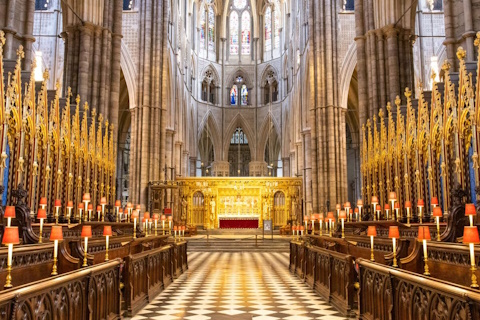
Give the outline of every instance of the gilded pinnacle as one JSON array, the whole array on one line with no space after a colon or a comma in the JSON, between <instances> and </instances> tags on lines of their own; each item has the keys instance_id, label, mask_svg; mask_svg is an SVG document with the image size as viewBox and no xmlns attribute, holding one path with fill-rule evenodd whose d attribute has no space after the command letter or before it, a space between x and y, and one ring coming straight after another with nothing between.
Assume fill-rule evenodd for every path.
<instances>
[{"instance_id":1,"label":"gilded pinnacle","mask_svg":"<svg viewBox=\"0 0 480 320\"><path fill-rule=\"evenodd\" d=\"M466 50L463 49L463 47L459 47L457 50L457 54L456 54L458 59L462 61L463 61L466 55Z\"/></svg>"}]
</instances>

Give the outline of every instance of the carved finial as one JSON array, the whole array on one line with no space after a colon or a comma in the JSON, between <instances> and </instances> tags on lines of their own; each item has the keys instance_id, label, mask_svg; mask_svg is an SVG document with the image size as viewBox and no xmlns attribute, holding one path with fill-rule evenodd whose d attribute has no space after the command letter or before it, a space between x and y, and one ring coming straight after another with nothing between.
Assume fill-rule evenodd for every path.
<instances>
[{"instance_id":1,"label":"carved finial","mask_svg":"<svg viewBox=\"0 0 480 320\"><path fill-rule=\"evenodd\" d=\"M435 71L435 70L432 69L431 78L432 82L435 82L437 75Z\"/></svg>"},{"instance_id":2,"label":"carved finial","mask_svg":"<svg viewBox=\"0 0 480 320\"><path fill-rule=\"evenodd\" d=\"M100 112L98 119L99 123L103 122L103 118L104 119L102 114ZM93 110L92 113L93 115Z\"/></svg>"},{"instance_id":3,"label":"carved finial","mask_svg":"<svg viewBox=\"0 0 480 320\"><path fill-rule=\"evenodd\" d=\"M411 90L407 87L406 86L405 92L405 96L408 100L410 98L412 94Z\"/></svg>"},{"instance_id":4,"label":"carved finial","mask_svg":"<svg viewBox=\"0 0 480 320\"><path fill-rule=\"evenodd\" d=\"M456 54L458 59L460 60L464 60L464 59L466 55L466 50L462 49L464 48L460 46L457 50L457 54Z\"/></svg>"},{"instance_id":5,"label":"carved finial","mask_svg":"<svg viewBox=\"0 0 480 320\"><path fill-rule=\"evenodd\" d=\"M447 60L446 59L442 65L442 70L447 71L450 69L451 65L449 61Z\"/></svg>"},{"instance_id":6,"label":"carved finial","mask_svg":"<svg viewBox=\"0 0 480 320\"><path fill-rule=\"evenodd\" d=\"M387 102L387 106L386 107L388 112L390 113L392 109L391 103L389 102Z\"/></svg>"},{"instance_id":7,"label":"carved finial","mask_svg":"<svg viewBox=\"0 0 480 320\"><path fill-rule=\"evenodd\" d=\"M96 115L96 110L97 109L93 108L91 113L92 117L95 117Z\"/></svg>"},{"instance_id":8,"label":"carved finial","mask_svg":"<svg viewBox=\"0 0 480 320\"><path fill-rule=\"evenodd\" d=\"M71 92L71 87L68 87L67 92L67 97L70 97L72 93Z\"/></svg>"},{"instance_id":9,"label":"carved finial","mask_svg":"<svg viewBox=\"0 0 480 320\"><path fill-rule=\"evenodd\" d=\"M105 128L108 128L109 127L109 123L107 119L105 122Z\"/></svg>"},{"instance_id":10,"label":"carved finial","mask_svg":"<svg viewBox=\"0 0 480 320\"><path fill-rule=\"evenodd\" d=\"M369 130L371 127L371 120L369 119L367 119L367 124L366 125Z\"/></svg>"},{"instance_id":11,"label":"carved finial","mask_svg":"<svg viewBox=\"0 0 480 320\"><path fill-rule=\"evenodd\" d=\"M400 106L401 102L400 96L398 95L397 95L395 100L395 104L398 108Z\"/></svg>"},{"instance_id":12,"label":"carved finial","mask_svg":"<svg viewBox=\"0 0 480 320\"><path fill-rule=\"evenodd\" d=\"M60 82L58 79L55 84L56 91L58 91L60 88Z\"/></svg>"},{"instance_id":13,"label":"carved finial","mask_svg":"<svg viewBox=\"0 0 480 320\"><path fill-rule=\"evenodd\" d=\"M23 47L24 46L20 45L16 52L19 59L23 59L25 55L23 48Z\"/></svg>"},{"instance_id":14,"label":"carved finial","mask_svg":"<svg viewBox=\"0 0 480 320\"><path fill-rule=\"evenodd\" d=\"M80 101L80 95L77 94L76 98L75 102L76 100L76 105L79 106L80 104L81 99Z\"/></svg>"},{"instance_id":15,"label":"carved finial","mask_svg":"<svg viewBox=\"0 0 480 320\"><path fill-rule=\"evenodd\" d=\"M475 42L474 40L474 45L478 47L480 47L480 31L478 33L477 31ZM1 40L1 33L0 35L0 42Z\"/></svg>"},{"instance_id":16,"label":"carved finial","mask_svg":"<svg viewBox=\"0 0 480 320\"><path fill-rule=\"evenodd\" d=\"M113 131L114 129L114 124L110 124L110 130Z\"/></svg>"},{"instance_id":17,"label":"carved finial","mask_svg":"<svg viewBox=\"0 0 480 320\"><path fill-rule=\"evenodd\" d=\"M43 73L43 77L44 81L48 81L49 79L49 70L47 69L45 69Z\"/></svg>"},{"instance_id":18,"label":"carved finial","mask_svg":"<svg viewBox=\"0 0 480 320\"><path fill-rule=\"evenodd\" d=\"M4 45L6 40L5 38L5 34L3 30L0 30L0 45L2 46Z\"/></svg>"},{"instance_id":19,"label":"carved finial","mask_svg":"<svg viewBox=\"0 0 480 320\"><path fill-rule=\"evenodd\" d=\"M88 102L85 102L84 106L84 110L86 113L89 109L89 107Z\"/></svg>"},{"instance_id":20,"label":"carved finial","mask_svg":"<svg viewBox=\"0 0 480 320\"><path fill-rule=\"evenodd\" d=\"M384 115L384 113L383 109L380 109L378 115L380 119L383 119Z\"/></svg>"}]
</instances>

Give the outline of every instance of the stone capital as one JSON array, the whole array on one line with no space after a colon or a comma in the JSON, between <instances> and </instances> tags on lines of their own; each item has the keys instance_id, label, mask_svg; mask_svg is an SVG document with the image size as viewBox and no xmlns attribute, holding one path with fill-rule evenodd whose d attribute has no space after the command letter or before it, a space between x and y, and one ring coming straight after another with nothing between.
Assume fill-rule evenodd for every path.
<instances>
[{"instance_id":1,"label":"stone capital","mask_svg":"<svg viewBox=\"0 0 480 320\"><path fill-rule=\"evenodd\" d=\"M393 25L388 25L383 28L383 31L386 36L387 39L393 37L397 37L399 32L399 30Z\"/></svg>"}]
</instances>

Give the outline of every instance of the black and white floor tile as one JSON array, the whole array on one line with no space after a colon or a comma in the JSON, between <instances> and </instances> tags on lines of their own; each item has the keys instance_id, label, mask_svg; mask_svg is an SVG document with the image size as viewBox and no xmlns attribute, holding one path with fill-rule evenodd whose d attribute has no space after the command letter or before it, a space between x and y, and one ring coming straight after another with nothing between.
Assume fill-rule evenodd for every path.
<instances>
[{"instance_id":1,"label":"black and white floor tile","mask_svg":"<svg viewBox=\"0 0 480 320\"><path fill-rule=\"evenodd\" d=\"M206 253L194 252L189 254L189 270L168 287L153 301L135 316L132 320L148 319L165 320L187 319L192 320L221 320L225 319L246 320L275 320L279 319L304 320L314 319L331 320L343 320L336 310L288 271L289 253L255 253L241 252L231 253L213 252Z\"/></svg>"}]
</instances>

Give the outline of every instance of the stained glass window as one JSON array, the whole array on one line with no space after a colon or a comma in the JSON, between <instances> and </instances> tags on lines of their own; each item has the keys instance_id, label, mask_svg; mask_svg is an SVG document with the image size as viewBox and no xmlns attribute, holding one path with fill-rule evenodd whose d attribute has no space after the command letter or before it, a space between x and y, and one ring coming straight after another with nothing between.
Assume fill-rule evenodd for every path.
<instances>
[{"instance_id":1,"label":"stained glass window","mask_svg":"<svg viewBox=\"0 0 480 320\"><path fill-rule=\"evenodd\" d=\"M251 41L250 29L251 25L250 24L250 14L248 11L244 11L242 15L242 54L250 54L250 39Z\"/></svg>"},{"instance_id":2,"label":"stained glass window","mask_svg":"<svg viewBox=\"0 0 480 320\"><path fill-rule=\"evenodd\" d=\"M201 12L200 29L200 46L201 48L205 48L205 27L206 23L205 18L205 11L203 7L202 6Z\"/></svg>"},{"instance_id":3,"label":"stained glass window","mask_svg":"<svg viewBox=\"0 0 480 320\"><path fill-rule=\"evenodd\" d=\"M274 48L278 48L280 43L280 19L281 9L279 4L277 0L275 3L274 20Z\"/></svg>"},{"instance_id":4,"label":"stained glass window","mask_svg":"<svg viewBox=\"0 0 480 320\"><path fill-rule=\"evenodd\" d=\"M242 9L246 6L247 0L234 0L234 7L237 9Z\"/></svg>"},{"instance_id":5,"label":"stained glass window","mask_svg":"<svg viewBox=\"0 0 480 320\"><path fill-rule=\"evenodd\" d=\"M208 44L209 50L214 51L215 49L215 15L214 10L212 6L209 6L208 13Z\"/></svg>"},{"instance_id":6,"label":"stained glass window","mask_svg":"<svg viewBox=\"0 0 480 320\"><path fill-rule=\"evenodd\" d=\"M230 16L230 53L233 54L238 54L239 52L239 45L238 41L239 41L238 37L239 29L239 24L238 13L235 11L233 11Z\"/></svg>"},{"instance_id":7,"label":"stained glass window","mask_svg":"<svg viewBox=\"0 0 480 320\"><path fill-rule=\"evenodd\" d=\"M248 105L248 90L246 86L247 85L242 85L241 90L241 105Z\"/></svg>"},{"instance_id":8,"label":"stained glass window","mask_svg":"<svg viewBox=\"0 0 480 320\"><path fill-rule=\"evenodd\" d=\"M230 93L230 99L231 105L237 105L238 93L238 89L236 85L233 85L231 90Z\"/></svg>"},{"instance_id":9,"label":"stained glass window","mask_svg":"<svg viewBox=\"0 0 480 320\"><path fill-rule=\"evenodd\" d=\"M271 14L272 16L271 7L268 7L265 12L265 51L269 51L271 50L271 46L272 28L272 19Z\"/></svg>"}]
</instances>

